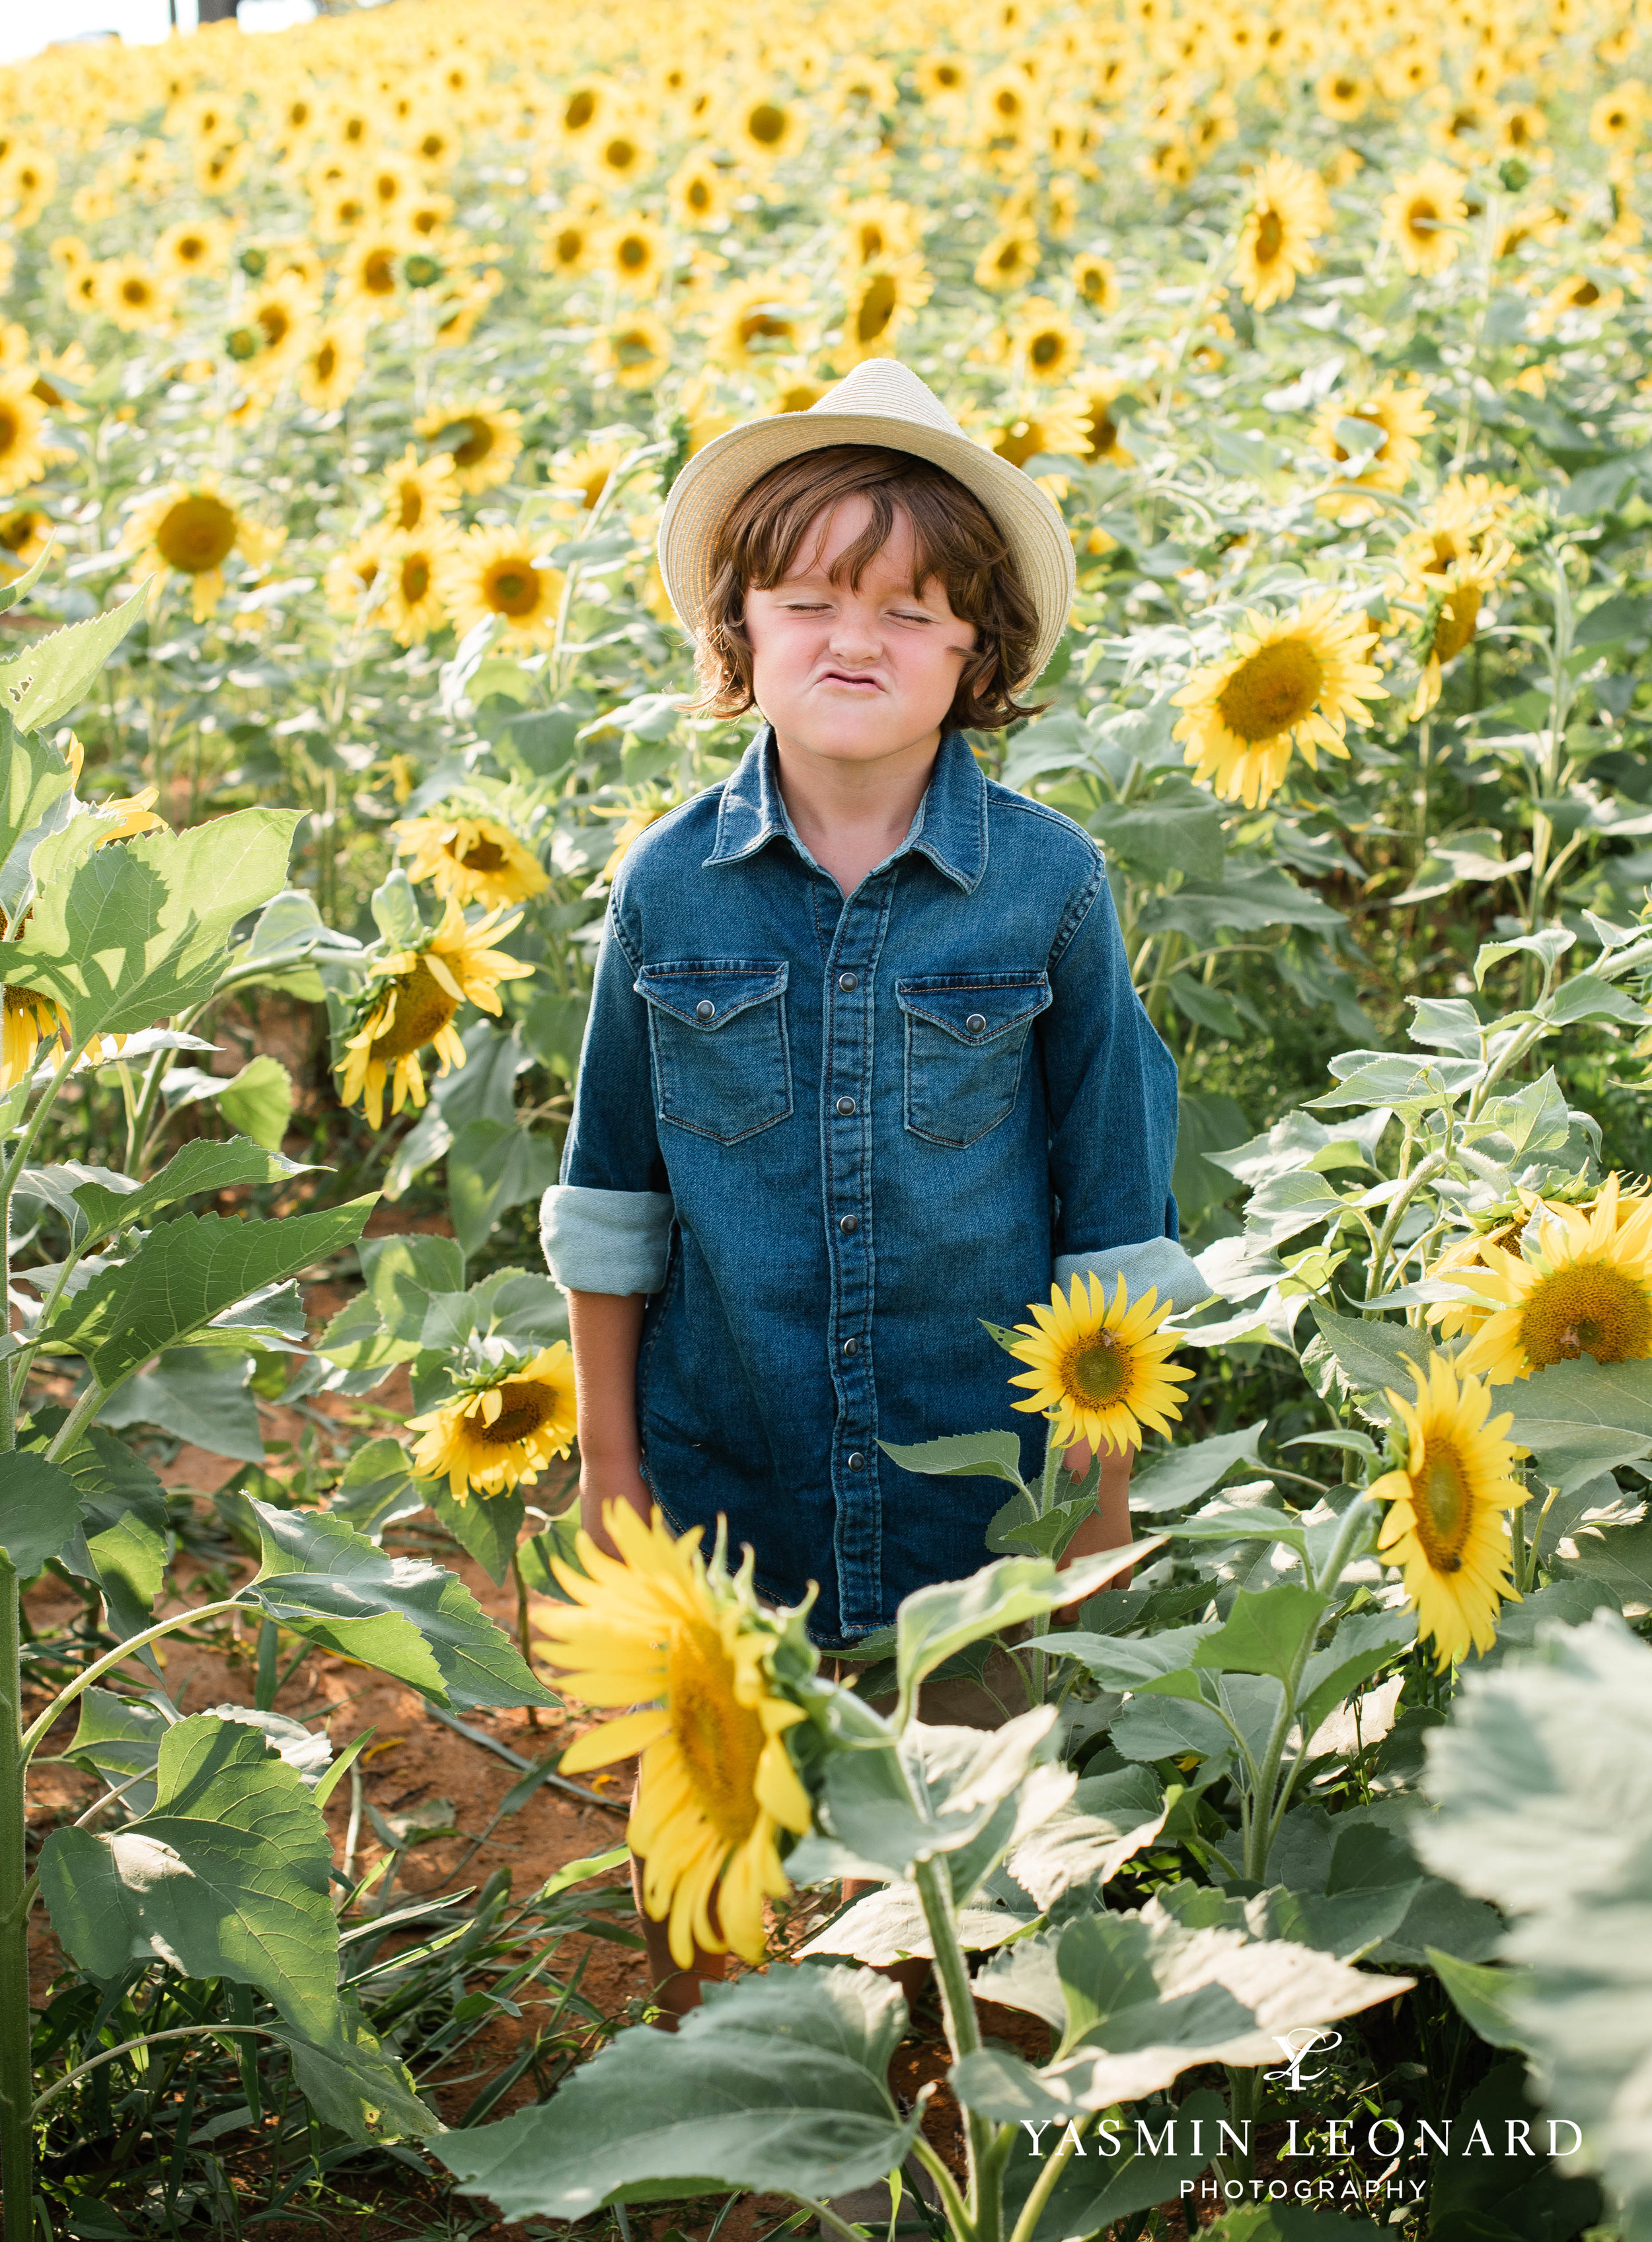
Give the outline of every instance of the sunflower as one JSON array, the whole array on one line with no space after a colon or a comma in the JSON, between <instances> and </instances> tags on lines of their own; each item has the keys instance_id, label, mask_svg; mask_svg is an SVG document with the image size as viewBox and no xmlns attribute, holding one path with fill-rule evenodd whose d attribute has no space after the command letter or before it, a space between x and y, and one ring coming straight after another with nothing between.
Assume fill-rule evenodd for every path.
<instances>
[{"instance_id":1,"label":"sunflower","mask_svg":"<svg viewBox=\"0 0 1652 2242\"><path fill-rule=\"evenodd\" d=\"M910 204L883 196L855 200L840 239L840 269L847 286L861 271L908 257L918 248L923 229L922 218Z\"/></svg>"},{"instance_id":2,"label":"sunflower","mask_svg":"<svg viewBox=\"0 0 1652 2242\"><path fill-rule=\"evenodd\" d=\"M990 449L1015 467L1024 467L1031 460L1041 454L1055 454L1076 459L1085 456L1086 438L1084 416L1072 399L1058 399L1025 414L1015 415L989 431Z\"/></svg>"},{"instance_id":3,"label":"sunflower","mask_svg":"<svg viewBox=\"0 0 1652 2242\"><path fill-rule=\"evenodd\" d=\"M378 582L385 565L387 534L382 525L332 558L325 572L323 591L329 612L353 621Z\"/></svg>"},{"instance_id":4,"label":"sunflower","mask_svg":"<svg viewBox=\"0 0 1652 2242\"><path fill-rule=\"evenodd\" d=\"M400 460L385 469L382 485L385 521L393 531L404 534L428 527L435 518L453 511L460 503L460 494L450 457L444 453L421 462L413 446L406 446Z\"/></svg>"},{"instance_id":5,"label":"sunflower","mask_svg":"<svg viewBox=\"0 0 1652 2242\"><path fill-rule=\"evenodd\" d=\"M1509 1413L1487 1421L1491 1396L1487 1386L1434 1353L1427 1371L1414 1364L1414 1400L1390 1392L1387 1397L1407 1438L1405 1462L1375 1480L1369 1495L1389 1505L1379 1533L1379 1548L1402 1573L1407 1595L1417 1611L1420 1634L1433 1641L1439 1670L1494 1642L1501 1602L1520 1600L1512 1579L1512 1547L1505 1513L1526 1500L1527 1489L1512 1473L1518 1449L1503 1437L1513 1420Z\"/></svg>"},{"instance_id":6,"label":"sunflower","mask_svg":"<svg viewBox=\"0 0 1652 2242\"><path fill-rule=\"evenodd\" d=\"M448 619L439 586L440 568L454 541L452 532L433 517L424 529L394 536L385 547L386 588L378 617L403 647L423 642Z\"/></svg>"},{"instance_id":7,"label":"sunflower","mask_svg":"<svg viewBox=\"0 0 1652 2242\"><path fill-rule=\"evenodd\" d=\"M1611 149L1632 141L1638 134L1645 115L1647 102L1646 89L1640 80L1632 78L1623 81L1618 87L1598 97L1592 106L1588 122L1589 137L1598 144Z\"/></svg>"},{"instance_id":8,"label":"sunflower","mask_svg":"<svg viewBox=\"0 0 1652 2242\"><path fill-rule=\"evenodd\" d=\"M1042 1413L1051 1421L1053 1440L1063 1448L1082 1440L1107 1453L1141 1447L1145 1426L1165 1433L1181 1413L1177 1383L1190 1380L1194 1373L1166 1360L1178 1342L1177 1334L1156 1335L1172 1308L1170 1301L1156 1308L1156 1288L1150 1288L1136 1303L1127 1304L1125 1279L1120 1273L1111 1305L1102 1279L1091 1272L1072 1277L1070 1295L1053 1285L1050 1306L1029 1304L1034 1325L1014 1326L1024 1336L1008 1351L1031 1367L1009 1382L1033 1389L1029 1399L1011 1405L1018 1411Z\"/></svg>"},{"instance_id":9,"label":"sunflower","mask_svg":"<svg viewBox=\"0 0 1652 2242\"><path fill-rule=\"evenodd\" d=\"M1094 311L1106 318L1117 311L1120 301L1120 289L1115 267L1108 258L1096 252L1084 252L1074 258L1071 272L1077 296Z\"/></svg>"},{"instance_id":10,"label":"sunflower","mask_svg":"<svg viewBox=\"0 0 1652 2242\"><path fill-rule=\"evenodd\" d=\"M726 124L729 143L739 157L765 167L798 153L807 142L807 122L802 104L776 91L765 91L736 98L730 106Z\"/></svg>"},{"instance_id":11,"label":"sunflower","mask_svg":"<svg viewBox=\"0 0 1652 2242\"><path fill-rule=\"evenodd\" d=\"M1006 292L1027 284L1033 277L1042 256L1036 232L1024 226L999 232L982 251L974 268L974 279L977 285L996 292Z\"/></svg>"},{"instance_id":12,"label":"sunflower","mask_svg":"<svg viewBox=\"0 0 1652 2242\"><path fill-rule=\"evenodd\" d=\"M590 269L595 261L602 232L591 212L571 209L553 214L541 227L539 237L541 269L559 278L573 279Z\"/></svg>"},{"instance_id":13,"label":"sunflower","mask_svg":"<svg viewBox=\"0 0 1652 2242\"><path fill-rule=\"evenodd\" d=\"M802 356L810 347L813 332L802 309L809 293L806 280L770 271L735 285L714 299L709 308L710 325L706 356L710 362L736 374L762 371L777 358Z\"/></svg>"},{"instance_id":14,"label":"sunflower","mask_svg":"<svg viewBox=\"0 0 1652 2242\"><path fill-rule=\"evenodd\" d=\"M851 284L836 359L844 366L857 365L869 359L892 354L896 339L916 309L927 300L932 290L930 278L917 257L862 268Z\"/></svg>"},{"instance_id":15,"label":"sunflower","mask_svg":"<svg viewBox=\"0 0 1652 2242\"><path fill-rule=\"evenodd\" d=\"M153 252L154 263L161 272L182 278L214 272L227 262L231 237L230 229L221 219L209 218L181 222L167 228L157 239Z\"/></svg>"},{"instance_id":16,"label":"sunflower","mask_svg":"<svg viewBox=\"0 0 1652 2242\"><path fill-rule=\"evenodd\" d=\"M1484 474L1450 477L1439 489L1420 528L1406 535L1396 551L1404 578L1412 577L1426 588L1446 579L1456 563L1474 560L1496 542L1519 494L1514 487L1494 482Z\"/></svg>"},{"instance_id":17,"label":"sunflower","mask_svg":"<svg viewBox=\"0 0 1652 2242\"><path fill-rule=\"evenodd\" d=\"M765 414L773 415L810 410L827 393L829 384L805 379L782 382L774 391L763 408ZM731 420L725 426L735 425ZM720 428L712 433L723 433ZM709 436L702 440L711 440Z\"/></svg>"},{"instance_id":18,"label":"sunflower","mask_svg":"<svg viewBox=\"0 0 1652 2242\"><path fill-rule=\"evenodd\" d=\"M1509 153L1525 155L1548 136L1548 122L1542 111L1533 104L1521 103L1500 110L1497 119L1499 144Z\"/></svg>"},{"instance_id":19,"label":"sunflower","mask_svg":"<svg viewBox=\"0 0 1652 2242\"><path fill-rule=\"evenodd\" d=\"M655 293L669 263L668 244L663 231L646 218L633 218L611 231L603 244L603 263L621 292L644 298Z\"/></svg>"},{"instance_id":20,"label":"sunflower","mask_svg":"<svg viewBox=\"0 0 1652 2242\"><path fill-rule=\"evenodd\" d=\"M1293 614L1272 618L1248 611L1245 626L1218 658L1198 669L1172 701L1185 710L1172 735L1185 743L1185 761L1224 798L1255 809L1266 802L1281 784L1294 747L1315 769L1320 749L1344 757L1346 720L1365 721L1365 702L1384 696L1377 669L1360 657L1369 633L1364 614L1338 616L1334 594L1309 601Z\"/></svg>"},{"instance_id":21,"label":"sunflower","mask_svg":"<svg viewBox=\"0 0 1652 2242\"><path fill-rule=\"evenodd\" d=\"M493 909L525 902L542 893L550 883L536 856L507 826L485 816L420 816L397 822L391 829L400 852L412 858L405 869L414 883L430 879L439 897Z\"/></svg>"},{"instance_id":22,"label":"sunflower","mask_svg":"<svg viewBox=\"0 0 1652 2242\"><path fill-rule=\"evenodd\" d=\"M1236 266L1244 300L1262 310L1291 296L1299 276L1313 271L1318 259L1311 245L1330 225L1329 207L1323 184L1316 174L1279 154L1271 155L1256 176L1252 198L1240 231Z\"/></svg>"},{"instance_id":23,"label":"sunflower","mask_svg":"<svg viewBox=\"0 0 1652 2242\"><path fill-rule=\"evenodd\" d=\"M120 548L140 556L138 565L183 574L191 581L193 620L203 622L212 614L225 588L223 564L235 550L257 565L269 559L282 543L285 532L263 528L243 511L214 475L207 474L192 482L173 482L140 503L128 518Z\"/></svg>"},{"instance_id":24,"label":"sunflower","mask_svg":"<svg viewBox=\"0 0 1652 2242\"><path fill-rule=\"evenodd\" d=\"M1082 362L1085 339L1076 326L1060 312L1053 301L1033 296L1023 306L1021 319L1011 335L1009 356L1012 366L1022 379L1037 386L1056 386L1071 379Z\"/></svg>"},{"instance_id":25,"label":"sunflower","mask_svg":"<svg viewBox=\"0 0 1652 2242\"><path fill-rule=\"evenodd\" d=\"M521 448L519 413L484 398L436 406L415 423L416 431L451 454L453 472L460 491L473 495L507 481Z\"/></svg>"},{"instance_id":26,"label":"sunflower","mask_svg":"<svg viewBox=\"0 0 1652 2242\"><path fill-rule=\"evenodd\" d=\"M674 342L669 330L656 316L640 311L617 321L601 333L592 349L594 370L607 373L618 386L630 391L653 387L670 368Z\"/></svg>"},{"instance_id":27,"label":"sunflower","mask_svg":"<svg viewBox=\"0 0 1652 2242\"><path fill-rule=\"evenodd\" d=\"M521 1485L535 1485L542 1468L569 1453L576 1431L573 1359L566 1342L558 1340L524 1362L502 1364L465 1383L453 1399L407 1423L408 1429L422 1434L412 1454L412 1472L419 1478L447 1477L452 1500L461 1506L473 1490L483 1497L507 1494Z\"/></svg>"},{"instance_id":28,"label":"sunflower","mask_svg":"<svg viewBox=\"0 0 1652 2242\"><path fill-rule=\"evenodd\" d=\"M577 494L581 511L588 512L595 508L614 471L628 455L628 447L616 440L591 441L577 450L559 455L551 467L550 482L556 490Z\"/></svg>"},{"instance_id":29,"label":"sunflower","mask_svg":"<svg viewBox=\"0 0 1652 2242\"><path fill-rule=\"evenodd\" d=\"M923 101L943 110L957 108L970 93L973 75L972 64L961 54L944 53L921 59L913 69L914 84Z\"/></svg>"},{"instance_id":30,"label":"sunflower","mask_svg":"<svg viewBox=\"0 0 1652 2242\"><path fill-rule=\"evenodd\" d=\"M46 415L24 369L22 373L0 373L0 495L9 495L41 480L55 451L42 441Z\"/></svg>"},{"instance_id":31,"label":"sunflower","mask_svg":"<svg viewBox=\"0 0 1652 2242\"><path fill-rule=\"evenodd\" d=\"M1134 465L1133 456L1122 443L1118 420L1114 408L1125 386L1123 377L1092 370L1080 376L1068 399L1064 401L1079 420L1085 433L1077 454L1091 465L1105 463L1118 467Z\"/></svg>"},{"instance_id":32,"label":"sunflower","mask_svg":"<svg viewBox=\"0 0 1652 2242\"><path fill-rule=\"evenodd\" d=\"M1348 69L1327 70L1319 80L1314 91L1321 114L1336 122L1351 123L1361 117L1369 101L1370 88L1367 81Z\"/></svg>"},{"instance_id":33,"label":"sunflower","mask_svg":"<svg viewBox=\"0 0 1652 2242\"><path fill-rule=\"evenodd\" d=\"M566 1772L581 1772L641 1753L641 1777L627 1838L644 1865L643 1904L653 1919L669 1922L669 1950L680 1967L691 1967L695 1947L761 1961L764 1944L763 1901L789 1890L778 1845L781 1830L802 1836L811 1825L810 1802L787 1751L784 1733L804 1715L773 1688L773 1654L781 1629L756 1608L747 1569L735 1578L699 1554L700 1527L675 1541L656 1509L647 1525L628 1505L614 1504L605 1520L621 1555L609 1558L581 1531L574 1545L581 1573L552 1561L568 1603L540 1605L541 1656L566 1672L565 1694L590 1705L626 1708L576 1739L561 1759Z\"/></svg>"},{"instance_id":34,"label":"sunflower","mask_svg":"<svg viewBox=\"0 0 1652 2242\"><path fill-rule=\"evenodd\" d=\"M50 518L37 507L25 506L0 514L0 582L27 569L48 547L52 526Z\"/></svg>"},{"instance_id":35,"label":"sunflower","mask_svg":"<svg viewBox=\"0 0 1652 2242\"><path fill-rule=\"evenodd\" d=\"M71 1025L67 1014L52 998L16 983L6 983L3 991L3 1008L0 1021L0 1091L9 1091L31 1074L42 1043L59 1042L59 1060L66 1051Z\"/></svg>"},{"instance_id":36,"label":"sunflower","mask_svg":"<svg viewBox=\"0 0 1652 2242\"><path fill-rule=\"evenodd\" d=\"M403 307L401 266L406 245L399 235L380 232L363 235L349 246L338 269L338 299L340 305L377 321L395 317Z\"/></svg>"},{"instance_id":37,"label":"sunflower","mask_svg":"<svg viewBox=\"0 0 1652 2242\"><path fill-rule=\"evenodd\" d=\"M1383 201L1383 238L1395 245L1407 272L1414 276L1434 276L1445 271L1457 259L1467 213L1462 198L1463 176L1452 166L1436 159L1423 163L1415 172L1397 177L1393 190Z\"/></svg>"},{"instance_id":38,"label":"sunflower","mask_svg":"<svg viewBox=\"0 0 1652 2242\"><path fill-rule=\"evenodd\" d=\"M636 840L682 800L681 795L653 785L628 791L618 804L597 809L597 816L620 820L610 851L594 884L601 887L610 885L620 865Z\"/></svg>"},{"instance_id":39,"label":"sunflower","mask_svg":"<svg viewBox=\"0 0 1652 2242\"><path fill-rule=\"evenodd\" d=\"M400 1113L408 1098L417 1109L426 1102L420 1053L433 1048L441 1076L465 1064L464 1046L453 1023L466 1001L496 1017L501 1012L499 984L531 975L534 969L488 946L513 932L520 918L493 912L468 927L458 903L450 898L441 923L413 949L390 954L375 963L373 980L359 1001L355 1032L346 1039L340 1097L346 1106L361 1101L371 1127L382 1128L385 1088L392 1090L392 1113Z\"/></svg>"},{"instance_id":40,"label":"sunflower","mask_svg":"<svg viewBox=\"0 0 1652 2242\"><path fill-rule=\"evenodd\" d=\"M702 158L690 156L679 167L667 185L668 211L675 224L688 231L699 231L712 226L722 217L727 205L727 191L718 170Z\"/></svg>"},{"instance_id":41,"label":"sunflower","mask_svg":"<svg viewBox=\"0 0 1652 2242\"><path fill-rule=\"evenodd\" d=\"M245 323L262 339L259 356L259 379L272 386L294 368L304 354L313 331L312 301L298 276L287 272L249 292L244 310Z\"/></svg>"},{"instance_id":42,"label":"sunflower","mask_svg":"<svg viewBox=\"0 0 1652 2242\"><path fill-rule=\"evenodd\" d=\"M319 413L339 410L357 387L366 369L366 356L360 329L354 321L334 320L310 334L296 357L296 383L301 400Z\"/></svg>"},{"instance_id":43,"label":"sunflower","mask_svg":"<svg viewBox=\"0 0 1652 2242\"><path fill-rule=\"evenodd\" d=\"M171 321L173 308L171 281L139 257L131 256L104 261L96 268L96 305L114 325L126 332L167 326Z\"/></svg>"},{"instance_id":44,"label":"sunflower","mask_svg":"<svg viewBox=\"0 0 1652 2242\"><path fill-rule=\"evenodd\" d=\"M227 141L215 147L200 151L195 158L194 174L197 185L202 192L218 196L229 196L242 184L251 165L252 151L248 141Z\"/></svg>"},{"instance_id":45,"label":"sunflower","mask_svg":"<svg viewBox=\"0 0 1652 2242\"><path fill-rule=\"evenodd\" d=\"M1329 399L1320 408L1313 439L1320 449L1340 464L1351 456L1337 437L1337 424L1344 419L1364 422L1381 432L1382 440L1355 480L1363 487L1391 491L1401 490L1421 456L1420 437L1434 425L1434 415L1427 406L1426 392L1418 386L1400 390L1389 376L1376 388L1361 396Z\"/></svg>"},{"instance_id":46,"label":"sunflower","mask_svg":"<svg viewBox=\"0 0 1652 2242\"><path fill-rule=\"evenodd\" d=\"M556 569L535 565L535 539L509 527L473 528L444 555L436 583L460 638L491 615L503 620L502 642L519 647L541 647L551 644L564 580Z\"/></svg>"},{"instance_id":47,"label":"sunflower","mask_svg":"<svg viewBox=\"0 0 1652 2242\"><path fill-rule=\"evenodd\" d=\"M636 117L616 117L588 138L581 152L594 178L612 190L631 190L654 169L655 151Z\"/></svg>"},{"instance_id":48,"label":"sunflower","mask_svg":"<svg viewBox=\"0 0 1652 2242\"><path fill-rule=\"evenodd\" d=\"M1487 1373L1498 1385L1587 1353L1602 1364L1639 1359L1652 1355L1652 1200L1637 1200L1630 1216L1619 1219L1620 1181L1615 1173L1603 1185L1590 1211L1541 1202L1536 1239L1521 1253L1483 1239L1479 1249L1484 1269L1464 1271L1461 1283L1486 1299L1493 1311L1476 1332L1461 1360L1464 1370Z\"/></svg>"}]
</instances>

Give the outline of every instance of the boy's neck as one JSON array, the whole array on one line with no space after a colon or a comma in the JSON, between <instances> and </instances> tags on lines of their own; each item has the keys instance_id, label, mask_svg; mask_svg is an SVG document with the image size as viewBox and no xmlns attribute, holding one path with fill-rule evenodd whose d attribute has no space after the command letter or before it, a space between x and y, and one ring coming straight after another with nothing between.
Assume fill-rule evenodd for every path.
<instances>
[{"instance_id":1,"label":"boy's neck","mask_svg":"<svg viewBox=\"0 0 1652 2242\"><path fill-rule=\"evenodd\" d=\"M901 845L910 829L935 767L942 735L938 729L918 742L866 762L823 755L775 734L776 762L781 794L794 829L809 854L836 880L846 897L868 874Z\"/></svg>"}]
</instances>

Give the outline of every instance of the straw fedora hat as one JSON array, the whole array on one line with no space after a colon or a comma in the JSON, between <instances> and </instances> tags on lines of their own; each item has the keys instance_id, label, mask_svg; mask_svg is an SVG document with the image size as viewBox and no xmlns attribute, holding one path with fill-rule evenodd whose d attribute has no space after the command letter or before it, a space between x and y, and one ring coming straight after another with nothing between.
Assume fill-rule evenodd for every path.
<instances>
[{"instance_id":1,"label":"straw fedora hat","mask_svg":"<svg viewBox=\"0 0 1652 2242\"><path fill-rule=\"evenodd\" d=\"M678 619L691 634L698 624L709 586L715 534L733 502L769 469L803 452L845 444L880 446L926 459L952 475L982 502L1004 535L1041 621L1029 674L1014 683L1017 692L1031 683L1046 666L1066 625L1076 587L1072 546L1058 508L1030 476L970 439L920 378L893 359L863 361L806 412L771 415L741 425L716 438L688 460L674 484L660 521L658 547L661 574Z\"/></svg>"}]
</instances>

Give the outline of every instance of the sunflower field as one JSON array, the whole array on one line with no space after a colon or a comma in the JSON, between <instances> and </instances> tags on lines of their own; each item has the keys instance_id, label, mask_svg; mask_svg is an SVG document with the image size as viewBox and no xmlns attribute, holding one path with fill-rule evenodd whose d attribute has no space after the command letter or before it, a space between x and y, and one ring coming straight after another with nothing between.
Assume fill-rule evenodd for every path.
<instances>
[{"instance_id":1,"label":"sunflower field","mask_svg":"<svg viewBox=\"0 0 1652 2242\"><path fill-rule=\"evenodd\" d=\"M1652 2242L1652 15L1644 0L518 0L507 9L393 0L279 34L64 46L0 73L0 2178L5 2242L205 2234L682 2238L927 2234L938 2242L1297 2242L1311 2221L1454 2242ZM652 552L661 507L687 459L737 421L806 409L864 359L894 353L1064 511L1079 591L1031 720L974 742L990 775L1076 818L1103 844L1137 985L1182 1077L1177 1200L1209 1298L1189 1316L1077 1283L1005 1332L1005 1416L898 1453L906 1469L1003 1483L978 1573L910 1596L858 1688L834 1680L795 1614L762 1608L739 1557L634 1522L612 1557L578 1535L567 1310L541 1257L613 870L651 822L734 769L751 727L704 715ZM1094 1498L1060 1463L1075 1436L1139 1447L1132 1548L1058 1567ZM650 2028L636 1909L729 1966L676 2034ZM985 1731L926 1722L919 1692L1010 1665L1026 1710ZM638 1755L651 1770L636 1899L617 1840ZM1022 1480L1015 1409L1051 1419L1044 1476ZM460 1803L417 1779L440 1748Z\"/></svg>"}]
</instances>

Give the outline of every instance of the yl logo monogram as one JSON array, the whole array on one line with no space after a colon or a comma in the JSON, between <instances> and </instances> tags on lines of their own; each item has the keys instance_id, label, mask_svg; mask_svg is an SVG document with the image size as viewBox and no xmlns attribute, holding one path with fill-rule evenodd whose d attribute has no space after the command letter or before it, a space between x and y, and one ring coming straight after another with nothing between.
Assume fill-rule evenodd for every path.
<instances>
[{"instance_id":1,"label":"yl logo monogram","mask_svg":"<svg viewBox=\"0 0 1652 2242\"><path fill-rule=\"evenodd\" d=\"M1329 2051L1343 2044L1341 2033L1307 2029L1273 2037L1286 2057L1286 2066L1262 2073L1266 2081L1286 2083L1291 2091L1301 2091L1305 2085L1326 2077L1324 2070L1304 2073L1301 2065L1311 2054L1320 2049Z\"/></svg>"}]
</instances>

